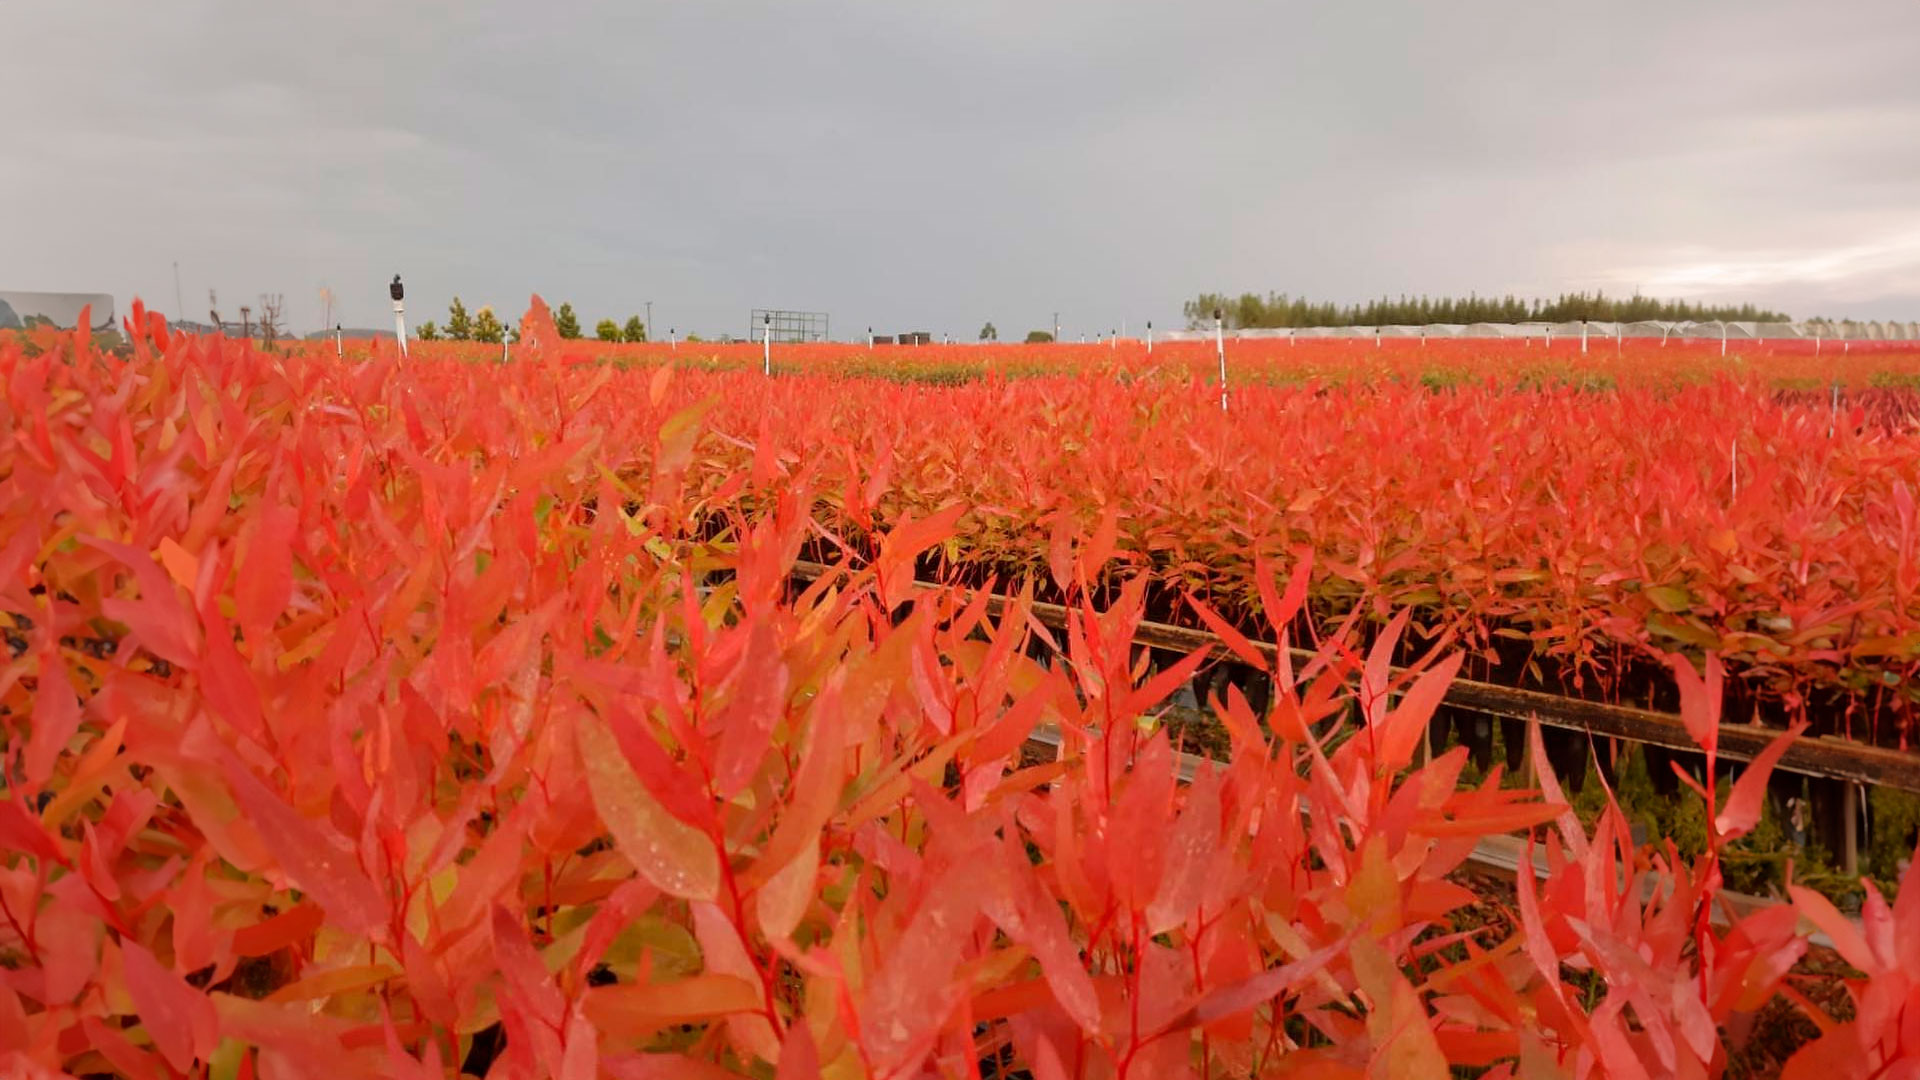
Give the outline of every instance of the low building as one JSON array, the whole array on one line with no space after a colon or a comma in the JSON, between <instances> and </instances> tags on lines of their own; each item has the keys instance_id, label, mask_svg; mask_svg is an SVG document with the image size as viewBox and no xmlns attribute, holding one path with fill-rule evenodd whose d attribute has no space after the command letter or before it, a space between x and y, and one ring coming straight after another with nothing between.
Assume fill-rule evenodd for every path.
<instances>
[{"instance_id":1,"label":"low building","mask_svg":"<svg viewBox=\"0 0 1920 1080\"><path fill-rule=\"evenodd\" d=\"M23 329L43 322L62 329L76 329L83 311L88 312L87 318L91 329L97 332L111 331L117 327L113 296L105 294L0 291L0 329Z\"/></svg>"}]
</instances>

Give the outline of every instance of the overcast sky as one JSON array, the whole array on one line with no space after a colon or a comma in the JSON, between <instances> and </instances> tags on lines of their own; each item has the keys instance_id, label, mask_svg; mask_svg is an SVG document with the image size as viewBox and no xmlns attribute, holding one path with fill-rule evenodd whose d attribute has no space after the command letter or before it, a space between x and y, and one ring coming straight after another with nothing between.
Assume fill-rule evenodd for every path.
<instances>
[{"instance_id":1,"label":"overcast sky","mask_svg":"<svg viewBox=\"0 0 1920 1080\"><path fill-rule=\"evenodd\" d=\"M228 315L263 292L283 292L296 331L318 326L320 287L334 289L348 325L386 325L385 280L405 274L411 319L442 318L451 295L517 316L531 293L573 302L585 322L654 309L658 329L742 333L751 306L830 311L837 337L917 328L972 338L986 319L1011 336L1061 318L1068 335L1178 321L1180 300L1202 290L1281 291L1343 301L1408 293L1607 291L1761 302L1808 314L1920 318L1920 11L1917 0L1509 2L1041 2L861 0L678 3L341 0L299 5L248 0L9 0L1 11L0 105L8 140L0 161L0 289L103 291L173 311L176 260L189 317L204 318L211 287Z\"/></svg>"}]
</instances>

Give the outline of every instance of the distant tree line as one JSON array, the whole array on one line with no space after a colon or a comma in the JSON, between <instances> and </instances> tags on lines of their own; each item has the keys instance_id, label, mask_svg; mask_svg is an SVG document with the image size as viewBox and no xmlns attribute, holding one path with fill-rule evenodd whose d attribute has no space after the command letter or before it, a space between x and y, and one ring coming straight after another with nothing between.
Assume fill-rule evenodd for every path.
<instances>
[{"instance_id":1,"label":"distant tree line","mask_svg":"<svg viewBox=\"0 0 1920 1080\"><path fill-rule=\"evenodd\" d=\"M485 305L471 315L458 296L452 299L446 325L442 327L431 321L418 327L418 336L423 340L454 340L498 344L507 339L518 342L518 330L509 328ZM602 341L640 343L648 340L644 322L637 316L632 316L622 325L611 319L601 320L595 329L597 338ZM581 325L571 303L562 303L553 318L556 333L563 339L578 339L582 337Z\"/></svg>"},{"instance_id":2,"label":"distant tree line","mask_svg":"<svg viewBox=\"0 0 1920 1080\"><path fill-rule=\"evenodd\" d=\"M1695 304L1638 296L1622 299L1584 292L1564 294L1553 300L1469 296L1465 298L1387 297L1351 305L1311 301L1281 293L1228 295L1202 293L1182 307L1190 328L1210 327L1216 309L1229 327L1244 328L1495 323L1602 321L1790 321L1789 316L1750 304L1732 305Z\"/></svg>"}]
</instances>

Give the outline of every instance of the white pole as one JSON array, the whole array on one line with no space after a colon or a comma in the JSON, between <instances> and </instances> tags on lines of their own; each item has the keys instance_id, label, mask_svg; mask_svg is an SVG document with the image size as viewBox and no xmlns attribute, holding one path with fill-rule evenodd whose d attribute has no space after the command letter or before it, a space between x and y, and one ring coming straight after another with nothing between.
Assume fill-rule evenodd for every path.
<instances>
[{"instance_id":1,"label":"white pole","mask_svg":"<svg viewBox=\"0 0 1920 1080\"><path fill-rule=\"evenodd\" d=\"M870 352L874 350L874 335L871 325L867 329L867 347Z\"/></svg>"},{"instance_id":2,"label":"white pole","mask_svg":"<svg viewBox=\"0 0 1920 1080\"><path fill-rule=\"evenodd\" d=\"M1588 353L1588 321L1583 319L1581 322L1581 351L1583 355Z\"/></svg>"},{"instance_id":3,"label":"white pole","mask_svg":"<svg viewBox=\"0 0 1920 1080\"><path fill-rule=\"evenodd\" d=\"M1146 350L1149 356L1153 350L1153 341L1152 324L1150 320L1146 323Z\"/></svg>"},{"instance_id":4,"label":"white pole","mask_svg":"<svg viewBox=\"0 0 1920 1080\"><path fill-rule=\"evenodd\" d=\"M336 323L336 355L343 358L344 353L343 348L343 334L341 325Z\"/></svg>"},{"instance_id":5,"label":"white pole","mask_svg":"<svg viewBox=\"0 0 1920 1080\"><path fill-rule=\"evenodd\" d=\"M1216 345L1219 363L1221 395L1220 400L1221 408L1224 414L1228 407L1227 386L1227 370L1224 349L1224 336L1223 321L1220 309L1215 309L1216 331Z\"/></svg>"},{"instance_id":6,"label":"white pole","mask_svg":"<svg viewBox=\"0 0 1920 1080\"><path fill-rule=\"evenodd\" d=\"M400 276L396 274L390 284L390 292L395 320L397 342L403 359L408 357L407 334L404 318L404 291Z\"/></svg>"},{"instance_id":7,"label":"white pole","mask_svg":"<svg viewBox=\"0 0 1920 1080\"><path fill-rule=\"evenodd\" d=\"M771 373L770 344L770 315L765 315L763 319L763 375L770 377Z\"/></svg>"},{"instance_id":8,"label":"white pole","mask_svg":"<svg viewBox=\"0 0 1920 1080\"><path fill-rule=\"evenodd\" d=\"M1545 334L1545 348L1550 351L1552 340L1552 331L1551 326L1547 326Z\"/></svg>"},{"instance_id":9,"label":"white pole","mask_svg":"<svg viewBox=\"0 0 1920 1080\"><path fill-rule=\"evenodd\" d=\"M1376 348L1378 349L1382 347L1382 336L1380 327L1376 326L1375 341L1376 339Z\"/></svg>"},{"instance_id":10,"label":"white pole","mask_svg":"<svg viewBox=\"0 0 1920 1080\"><path fill-rule=\"evenodd\" d=\"M1727 355L1728 335L1728 325L1726 321L1722 319L1722 345L1721 354L1723 357Z\"/></svg>"},{"instance_id":11,"label":"white pole","mask_svg":"<svg viewBox=\"0 0 1920 1080\"><path fill-rule=\"evenodd\" d=\"M1622 348L1623 323L1617 320L1615 323L1616 354L1620 355Z\"/></svg>"},{"instance_id":12,"label":"white pole","mask_svg":"<svg viewBox=\"0 0 1920 1080\"><path fill-rule=\"evenodd\" d=\"M677 328L670 327L670 352L677 352Z\"/></svg>"},{"instance_id":13,"label":"white pole","mask_svg":"<svg viewBox=\"0 0 1920 1080\"><path fill-rule=\"evenodd\" d=\"M510 347L510 327L502 325L502 363L505 364L509 362L510 358L509 345Z\"/></svg>"},{"instance_id":14,"label":"white pole","mask_svg":"<svg viewBox=\"0 0 1920 1080\"><path fill-rule=\"evenodd\" d=\"M1821 335L1819 326L1815 325L1815 341L1816 345L1815 354L1816 356L1820 355L1821 349Z\"/></svg>"}]
</instances>

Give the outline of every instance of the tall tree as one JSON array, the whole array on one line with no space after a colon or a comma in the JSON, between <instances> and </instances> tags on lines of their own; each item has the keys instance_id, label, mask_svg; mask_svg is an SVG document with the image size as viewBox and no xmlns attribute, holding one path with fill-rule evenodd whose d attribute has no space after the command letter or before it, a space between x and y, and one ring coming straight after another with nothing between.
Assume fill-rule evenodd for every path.
<instances>
[{"instance_id":1,"label":"tall tree","mask_svg":"<svg viewBox=\"0 0 1920 1080\"><path fill-rule=\"evenodd\" d=\"M599 320L595 328L596 338L604 342L618 342L622 340L622 332L619 324L611 318Z\"/></svg>"},{"instance_id":2,"label":"tall tree","mask_svg":"<svg viewBox=\"0 0 1920 1080\"><path fill-rule=\"evenodd\" d=\"M579 339L582 335L579 321L570 302L563 302L554 317L554 326L556 331L561 338L570 340Z\"/></svg>"},{"instance_id":3,"label":"tall tree","mask_svg":"<svg viewBox=\"0 0 1920 1080\"><path fill-rule=\"evenodd\" d=\"M505 332L504 326L489 306L483 306L476 311L473 327L472 339L478 342L493 344L498 344L502 342Z\"/></svg>"},{"instance_id":4,"label":"tall tree","mask_svg":"<svg viewBox=\"0 0 1920 1080\"><path fill-rule=\"evenodd\" d=\"M458 341L471 340L473 335L473 321L459 296L455 296L450 305L446 333L448 339Z\"/></svg>"},{"instance_id":5,"label":"tall tree","mask_svg":"<svg viewBox=\"0 0 1920 1080\"><path fill-rule=\"evenodd\" d=\"M997 328L989 320L981 330L979 336L979 340L984 341L998 341L998 335Z\"/></svg>"},{"instance_id":6,"label":"tall tree","mask_svg":"<svg viewBox=\"0 0 1920 1080\"><path fill-rule=\"evenodd\" d=\"M622 340L631 343L642 343L647 341L647 328L638 315L633 315L628 319L622 331Z\"/></svg>"},{"instance_id":7,"label":"tall tree","mask_svg":"<svg viewBox=\"0 0 1920 1080\"><path fill-rule=\"evenodd\" d=\"M439 339L440 335L439 327L432 321L428 321L417 327L417 337L423 341L434 341Z\"/></svg>"}]
</instances>

